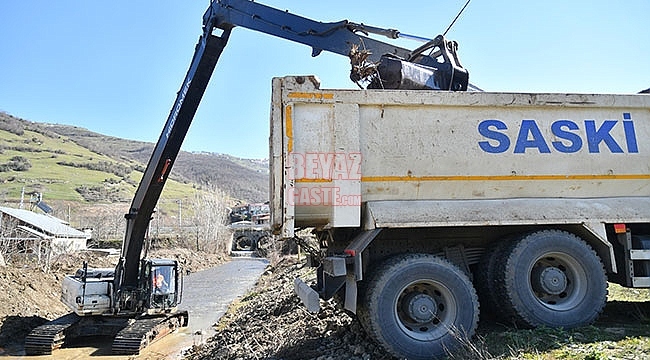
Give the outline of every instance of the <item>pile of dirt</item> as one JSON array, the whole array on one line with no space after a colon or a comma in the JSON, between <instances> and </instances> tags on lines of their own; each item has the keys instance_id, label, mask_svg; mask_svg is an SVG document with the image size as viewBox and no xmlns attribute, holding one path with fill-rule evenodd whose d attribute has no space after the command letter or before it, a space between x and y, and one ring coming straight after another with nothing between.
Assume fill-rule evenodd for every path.
<instances>
[{"instance_id":1,"label":"pile of dirt","mask_svg":"<svg viewBox=\"0 0 650 360\"><path fill-rule=\"evenodd\" d=\"M185 248L174 248L172 249L162 248L152 250L149 256L150 258L173 259L177 260L181 266L188 274L210 268L228 261L228 256L221 254L198 252Z\"/></svg>"},{"instance_id":2,"label":"pile of dirt","mask_svg":"<svg viewBox=\"0 0 650 360\"><path fill-rule=\"evenodd\" d=\"M49 269L46 273L37 265L29 262L0 266L0 356L11 353L22 346L25 336L35 327L69 312L66 306L60 301L61 285L64 277L82 267L85 260L90 268L113 268L119 260L119 254L97 250L88 250L59 255L52 258ZM195 272L224 263L228 257L222 254L214 254L200 253L184 248L158 249L151 251L150 258L160 258L177 259L187 272Z\"/></svg>"},{"instance_id":3,"label":"pile of dirt","mask_svg":"<svg viewBox=\"0 0 650 360\"><path fill-rule=\"evenodd\" d=\"M239 302L232 305L227 313L217 325L218 333L204 344L192 348L186 354L186 358L191 360L206 359L321 359L354 359L358 360L375 359L394 359L370 339L355 320L332 302L321 302L322 310L317 314L309 313L293 292L293 282L296 277L315 280L314 272L292 258L285 257L278 265L269 268L262 276L255 289Z\"/></svg>"}]
</instances>

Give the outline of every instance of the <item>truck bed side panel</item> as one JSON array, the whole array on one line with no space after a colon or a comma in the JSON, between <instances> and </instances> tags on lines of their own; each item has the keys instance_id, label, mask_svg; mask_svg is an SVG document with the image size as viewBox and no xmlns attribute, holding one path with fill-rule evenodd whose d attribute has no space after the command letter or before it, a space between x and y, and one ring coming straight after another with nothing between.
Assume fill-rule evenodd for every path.
<instances>
[{"instance_id":1,"label":"truck bed side panel","mask_svg":"<svg viewBox=\"0 0 650 360\"><path fill-rule=\"evenodd\" d=\"M273 122L281 121L284 128L283 137L272 137L271 149L284 148L281 160L286 171L281 183L287 191L282 201L273 196L274 207L290 207L293 211L295 226L359 226L362 203L377 201L519 199L649 197L650 190L650 96L632 95L542 94L367 90L320 90L313 80L298 84L293 76L274 81L274 94L281 94L282 108L274 107ZM329 191L339 196L322 197ZM463 219L448 219L455 224ZM287 119L287 108L292 118Z\"/></svg>"}]
</instances>

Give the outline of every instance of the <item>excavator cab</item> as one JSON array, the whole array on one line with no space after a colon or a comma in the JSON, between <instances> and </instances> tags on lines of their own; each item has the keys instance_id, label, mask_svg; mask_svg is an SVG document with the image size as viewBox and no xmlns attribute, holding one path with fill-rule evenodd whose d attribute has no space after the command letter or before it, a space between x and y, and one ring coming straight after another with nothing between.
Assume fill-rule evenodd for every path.
<instances>
[{"instance_id":1,"label":"excavator cab","mask_svg":"<svg viewBox=\"0 0 650 360\"><path fill-rule=\"evenodd\" d=\"M177 261L164 259L143 259L141 266L142 275L140 278L144 283L141 288L146 292L145 298L147 313L151 315L165 313L174 312L181 300L182 296L182 276Z\"/></svg>"}]
</instances>

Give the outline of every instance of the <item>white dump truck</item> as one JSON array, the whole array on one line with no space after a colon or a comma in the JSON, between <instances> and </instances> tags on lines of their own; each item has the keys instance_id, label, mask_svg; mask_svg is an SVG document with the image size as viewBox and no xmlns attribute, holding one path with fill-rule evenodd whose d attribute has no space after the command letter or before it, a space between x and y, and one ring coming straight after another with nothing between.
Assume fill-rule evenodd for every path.
<instances>
[{"instance_id":1,"label":"white dump truck","mask_svg":"<svg viewBox=\"0 0 650 360\"><path fill-rule=\"evenodd\" d=\"M473 335L480 311L493 311L521 326L578 327L594 321L606 303L608 280L628 287L650 287L650 95L549 94L391 90L322 90L315 76L274 78L271 113L271 227L281 238L294 238L298 228L313 228L321 246L309 255L312 265L317 267L317 282L310 286L296 278L295 290L310 311L319 311L319 298L328 299L338 294L346 309L357 314L366 331L395 356L428 360L453 347L459 339Z\"/></svg>"}]
</instances>

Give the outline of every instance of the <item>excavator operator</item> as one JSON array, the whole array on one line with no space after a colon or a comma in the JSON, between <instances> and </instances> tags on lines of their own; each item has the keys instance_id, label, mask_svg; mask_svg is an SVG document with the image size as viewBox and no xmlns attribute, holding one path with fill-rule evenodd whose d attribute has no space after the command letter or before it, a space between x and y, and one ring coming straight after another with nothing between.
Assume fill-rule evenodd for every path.
<instances>
[{"instance_id":1,"label":"excavator operator","mask_svg":"<svg viewBox=\"0 0 650 360\"><path fill-rule=\"evenodd\" d=\"M161 271L154 269L153 274L152 280L153 286L155 292L161 294L167 293L169 289L169 285Z\"/></svg>"}]
</instances>

